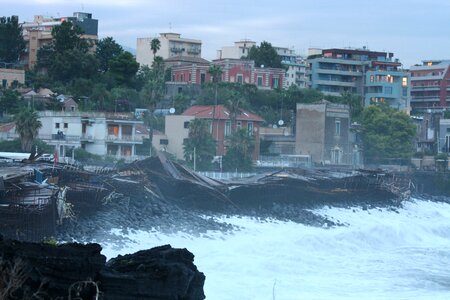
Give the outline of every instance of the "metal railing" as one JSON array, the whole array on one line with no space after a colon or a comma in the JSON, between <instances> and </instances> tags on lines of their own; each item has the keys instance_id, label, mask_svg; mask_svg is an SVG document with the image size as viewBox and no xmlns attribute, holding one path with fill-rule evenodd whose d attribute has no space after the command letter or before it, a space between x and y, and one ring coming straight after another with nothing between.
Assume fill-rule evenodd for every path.
<instances>
[{"instance_id":1,"label":"metal railing","mask_svg":"<svg viewBox=\"0 0 450 300\"><path fill-rule=\"evenodd\" d=\"M203 176L205 176L214 179L222 180L239 179L250 177L256 175L256 173L235 172L217 172L207 171L204 171L200 172L195 172Z\"/></svg>"}]
</instances>

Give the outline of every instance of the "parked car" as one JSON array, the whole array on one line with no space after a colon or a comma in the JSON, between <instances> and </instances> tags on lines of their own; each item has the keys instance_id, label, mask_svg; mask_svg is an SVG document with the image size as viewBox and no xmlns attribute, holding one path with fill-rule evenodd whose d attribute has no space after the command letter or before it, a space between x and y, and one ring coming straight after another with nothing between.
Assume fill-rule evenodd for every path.
<instances>
[{"instance_id":1,"label":"parked car","mask_svg":"<svg viewBox=\"0 0 450 300\"><path fill-rule=\"evenodd\" d=\"M44 154L38 158L37 161L43 161L50 162L54 162L54 158L53 154Z\"/></svg>"}]
</instances>

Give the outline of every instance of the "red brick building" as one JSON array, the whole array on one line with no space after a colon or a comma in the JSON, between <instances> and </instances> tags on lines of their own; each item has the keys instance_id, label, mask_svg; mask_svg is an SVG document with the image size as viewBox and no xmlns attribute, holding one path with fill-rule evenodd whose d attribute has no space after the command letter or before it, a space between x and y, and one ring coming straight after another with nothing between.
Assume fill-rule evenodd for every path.
<instances>
[{"instance_id":1,"label":"red brick building","mask_svg":"<svg viewBox=\"0 0 450 300\"><path fill-rule=\"evenodd\" d=\"M187 109L182 115L187 116L193 116L196 118L205 119L209 121L210 131L217 144L216 155L221 156L226 153L226 139L231 133L234 126L238 129L245 128L249 134L255 136L255 148L252 157L255 161L259 158L260 138L260 126L264 120L260 117L243 109L237 116L235 125L231 124L230 113L228 109L222 105L212 106L193 106ZM212 117L214 112L214 118Z\"/></svg>"},{"instance_id":2,"label":"red brick building","mask_svg":"<svg viewBox=\"0 0 450 300\"><path fill-rule=\"evenodd\" d=\"M253 84L262 89L274 89L281 88L284 82L285 70L278 68L255 67L254 61L250 60L236 59L222 59L213 61L211 64L208 61L201 59L193 61L179 57L166 60L166 65L171 67L172 71L172 82L186 83L191 84L200 84L212 81L212 77L208 72L210 65L219 65L222 70L222 76L221 81L224 82Z\"/></svg>"}]
</instances>

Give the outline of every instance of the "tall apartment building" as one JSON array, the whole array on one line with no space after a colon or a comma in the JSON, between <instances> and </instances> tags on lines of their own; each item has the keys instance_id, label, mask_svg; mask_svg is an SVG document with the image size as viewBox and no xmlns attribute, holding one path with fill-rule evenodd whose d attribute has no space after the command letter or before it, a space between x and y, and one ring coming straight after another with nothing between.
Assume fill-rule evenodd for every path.
<instances>
[{"instance_id":1,"label":"tall apartment building","mask_svg":"<svg viewBox=\"0 0 450 300\"><path fill-rule=\"evenodd\" d=\"M285 79L284 81L283 88L286 89L293 85L295 85L301 88L307 88L306 69L306 62L304 58L296 54L294 50L289 48L281 47L274 47L278 54L281 58L282 64L286 69Z\"/></svg>"},{"instance_id":2,"label":"tall apartment building","mask_svg":"<svg viewBox=\"0 0 450 300\"><path fill-rule=\"evenodd\" d=\"M418 109L422 108L438 108L447 107L450 100L450 60L425 60L422 65L418 65L410 67L411 93L411 106Z\"/></svg>"},{"instance_id":3,"label":"tall apartment building","mask_svg":"<svg viewBox=\"0 0 450 300\"><path fill-rule=\"evenodd\" d=\"M383 102L388 103L391 107L399 109L406 110L409 106L410 94L408 86L409 82L408 73L400 69L401 64L397 59L393 59L393 53L372 51L365 49L334 49L323 49L319 55L314 48L314 54L308 57L308 74L310 87L319 90L325 94L338 96L344 93L349 93L359 95L367 107L370 103Z\"/></svg>"},{"instance_id":4,"label":"tall apartment building","mask_svg":"<svg viewBox=\"0 0 450 300\"><path fill-rule=\"evenodd\" d=\"M53 38L51 33L53 28L60 25L65 21L71 22L82 29L83 33L82 38L93 40L97 40L98 36L98 20L92 18L92 13L74 12L72 17L58 17L58 18L42 16L42 15L35 16L33 22L26 22L22 24L23 32L23 36L26 43L26 51L22 58L22 63L29 69L33 69L37 62L37 53L39 49L51 42Z\"/></svg>"},{"instance_id":5,"label":"tall apartment building","mask_svg":"<svg viewBox=\"0 0 450 300\"><path fill-rule=\"evenodd\" d=\"M160 33L160 37L157 38L160 42L160 49L156 53L157 56L161 56L164 60L176 56L201 57L201 47L202 43L201 40L182 38L180 33ZM146 37L146 38L137 38L136 60L139 64L144 65L151 66L153 62L153 53L151 47L151 42L154 38Z\"/></svg>"}]
</instances>

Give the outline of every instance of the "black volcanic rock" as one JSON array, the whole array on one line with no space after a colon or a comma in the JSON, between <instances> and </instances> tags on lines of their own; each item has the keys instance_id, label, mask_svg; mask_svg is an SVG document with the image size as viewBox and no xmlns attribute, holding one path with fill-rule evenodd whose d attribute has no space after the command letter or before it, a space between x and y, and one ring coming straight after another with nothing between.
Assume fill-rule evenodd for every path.
<instances>
[{"instance_id":1,"label":"black volcanic rock","mask_svg":"<svg viewBox=\"0 0 450 300\"><path fill-rule=\"evenodd\" d=\"M58 245L23 242L12 240L4 240L0 239L0 299L93 299L97 296L101 299L176 299L194 300L205 298L203 288L205 277L203 273L199 272L193 263L194 255L185 249L175 249L167 245L115 258L106 263L106 257L101 254L101 246L97 244L81 244L73 243Z\"/></svg>"},{"instance_id":2,"label":"black volcanic rock","mask_svg":"<svg viewBox=\"0 0 450 300\"><path fill-rule=\"evenodd\" d=\"M106 266L100 273L100 287L104 294L106 299L182 299L187 300L204 299L203 287L205 279L204 274L198 271L193 263L194 255L185 249L174 249L170 245L166 245L147 250L143 250L130 255L120 256L109 261Z\"/></svg>"}]
</instances>

